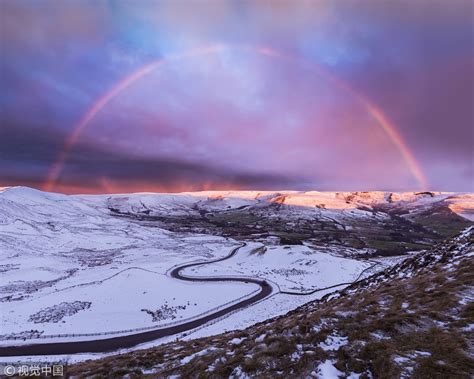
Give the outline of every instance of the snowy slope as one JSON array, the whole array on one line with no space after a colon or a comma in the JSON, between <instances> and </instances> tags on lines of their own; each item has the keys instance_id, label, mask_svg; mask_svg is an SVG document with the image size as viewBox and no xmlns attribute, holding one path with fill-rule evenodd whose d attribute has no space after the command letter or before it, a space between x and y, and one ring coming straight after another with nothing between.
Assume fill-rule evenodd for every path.
<instances>
[{"instance_id":1,"label":"snowy slope","mask_svg":"<svg viewBox=\"0 0 474 379\"><path fill-rule=\"evenodd\" d=\"M466 218L471 218L474 207L472 194L422 193L395 194L382 192L358 193L281 191L277 192L247 191L230 191L165 194L76 195L70 196L43 192L25 187L0 188L0 268L1 344L8 345L12 336L32 337L59 334L108 332L155 326L192 317L255 292L256 286L250 283L186 283L169 277L170 268L189 261L203 261L224 257L244 239L248 244L247 248L228 260L187 270L186 274L204 276L242 276L265 278L276 288L272 297L217 322L201 330L197 335L213 334L235 328L242 328L284 313L298 306L327 294L330 289L303 296L295 296L277 292L291 291L303 293L353 281L370 268L378 271L397 260L381 260L347 259L375 250L370 246L347 245L339 234L349 232L348 241L361 232L378 233L381 224L393 220L390 212L395 212L395 220L441 209L449 209ZM317 227L322 229L308 238L300 233ZM411 221L405 221L400 224L409 231ZM328 241L326 235L336 237Z\"/></svg>"},{"instance_id":2,"label":"snowy slope","mask_svg":"<svg viewBox=\"0 0 474 379\"><path fill-rule=\"evenodd\" d=\"M98 360L81 363L70 367L70 375L85 376L101 375L112 365L120 375L142 373L157 377L198 378L203 375L207 377L258 378L407 378L470 378L473 373L473 358L472 343L473 321L472 308L474 297L473 277L474 267L474 228L470 227L456 237L437 245L433 248L374 275L336 294L332 294L319 301L309 303L280 317L239 330L189 341L174 341L162 346Z\"/></svg>"},{"instance_id":3,"label":"snowy slope","mask_svg":"<svg viewBox=\"0 0 474 379\"><path fill-rule=\"evenodd\" d=\"M152 194L116 195L110 196L109 205L122 211L137 212L149 209L154 215L163 212L190 212L194 207L198 206L208 210L225 210L248 206L255 206L262 204L274 203L306 208L316 208L330 211L353 210L363 206L370 209L375 206L385 205L389 204L393 207L402 207L408 209L413 209L431 205L435 203L445 203L450 205L453 211L470 219L474 213L474 195L436 192L417 193L365 192L322 192L312 191L308 192L286 191L273 192L269 191L204 191L191 193L171 194Z\"/></svg>"},{"instance_id":4,"label":"snowy slope","mask_svg":"<svg viewBox=\"0 0 474 379\"><path fill-rule=\"evenodd\" d=\"M0 267L2 274L0 285L2 345L9 344L14 336L31 337L61 334L80 334L110 332L155 326L190 318L254 292L256 288L255 284L229 283L185 283L167 276L169 269L179 263L200 260L207 260L225 256L239 243L231 239L206 234L190 233L177 233L160 228L155 224L117 216L112 209L119 208L123 212L139 213L147 209L170 216L188 215L196 204L208 204L211 210L217 204L204 194L146 194L103 196L68 196L43 192L23 187L3 189L0 193ZM304 288L312 289L326 284L319 272L328 269L328 263L323 262L340 259L328 256L312 263L313 276L304 278L308 281ZM347 273L341 281L356 277L366 266L355 261L345 260ZM281 313L281 308L268 309L266 315L259 312L250 316L248 323L257 322ZM239 207L249 201L230 198L223 206ZM285 283L287 276L275 274L268 278ZM257 277L259 272L249 270L237 273ZM294 307L306 302L305 297L291 303ZM252 264L261 264L256 256ZM218 269L226 266L222 261ZM286 250L279 253L284 258ZM158 320L152 317L158 313Z\"/></svg>"}]
</instances>

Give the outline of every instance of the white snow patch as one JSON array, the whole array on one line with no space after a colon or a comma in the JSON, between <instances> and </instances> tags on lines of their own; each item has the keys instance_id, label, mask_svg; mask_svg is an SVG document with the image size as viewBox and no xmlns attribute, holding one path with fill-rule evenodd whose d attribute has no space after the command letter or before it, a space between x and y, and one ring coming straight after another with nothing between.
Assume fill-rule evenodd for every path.
<instances>
[{"instance_id":1,"label":"white snow patch","mask_svg":"<svg viewBox=\"0 0 474 379\"><path fill-rule=\"evenodd\" d=\"M244 338L234 338L228 342L231 344L234 345L239 345L246 339Z\"/></svg>"},{"instance_id":2,"label":"white snow patch","mask_svg":"<svg viewBox=\"0 0 474 379\"><path fill-rule=\"evenodd\" d=\"M180 364L183 365L188 363L196 357L202 356L207 354L210 352L218 350L217 348L211 347L209 348L208 348L192 354L188 356L183 358L180 360Z\"/></svg>"},{"instance_id":3,"label":"white snow patch","mask_svg":"<svg viewBox=\"0 0 474 379\"><path fill-rule=\"evenodd\" d=\"M327 337L325 341L320 343L319 347L326 351L329 351L336 350L345 345L348 343L348 338L343 336L333 335L331 335Z\"/></svg>"},{"instance_id":4,"label":"white snow patch","mask_svg":"<svg viewBox=\"0 0 474 379\"><path fill-rule=\"evenodd\" d=\"M320 364L319 365L317 369L317 378L324 379L336 379L343 375L343 372L339 371L334 365L334 362L330 360L326 360Z\"/></svg>"},{"instance_id":5,"label":"white snow patch","mask_svg":"<svg viewBox=\"0 0 474 379\"><path fill-rule=\"evenodd\" d=\"M250 379L250 376L245 373L240 366L237 366L232 372L229 378L230 379Z\"/></svg>"}]
</instances>

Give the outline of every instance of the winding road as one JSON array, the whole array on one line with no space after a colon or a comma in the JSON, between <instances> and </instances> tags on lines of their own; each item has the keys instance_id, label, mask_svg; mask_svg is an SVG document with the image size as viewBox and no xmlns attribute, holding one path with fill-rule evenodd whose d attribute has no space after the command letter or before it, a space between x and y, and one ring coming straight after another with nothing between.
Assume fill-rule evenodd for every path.
<instances>
[{"instance_id":1,"label":"winding road","mask_svg":"<svg viewBox=\"0 0 474 379\"><path fill-rule=\"evenodd\" d=\"M225 260L234 256L240 248L246 246L246 243L232 249L230 253L225 257L214 260L203 262L189 263L178 266L170 271L169 275L174 278L187 281L200 282L237 282L254 283L260 286L260 291L252 296L202 317L180 324L139 333L111 338L83 341L43 343L26 345L8 346L0 346L0 357L24 356L55 355L83 353L90 353L109 352L125 348L130 348L139 344L155 340L160 338L177 334L196 328L230 313L237 310L247 307L269 296L273 290L272 286L264 280L254 278L222 277L209 277L211 278L185 276L180 273L182 270L190 267L213 263Z\"/></svg>"},{"instance_id":2,"label":"winding road","mask_svg":"<svg viewBox=\"0 0 474 379\"><path fill-rule=\"evenodd\" d=\"M238 277L193 277L184 275L180 272L187 268L219 262L232 258L239 250L248 244L244 243L232 249L227 256L213 260L196 262L183 264L169 270L167 274L176 279L194 282L236 282L253 283L260 286L260 291L252 296L198 318L178 324L147 331L110 338L83 341L55 342L10 346L0 346L0 357L24 356L55 355L86 353L98 353L111 352L119 349L130 348L143 343L185 332L194 329L237 310L247 307L271 295L274 289L266 280L256 278ZM305 296L329 289L352 284L359 281L364 272L378 264L376 263L361 272L357 279L350 283L341 283L327 287L315 289L307 292L282 291L278 289L278 293L290 295Z\"/></svg>"}]
</instances>

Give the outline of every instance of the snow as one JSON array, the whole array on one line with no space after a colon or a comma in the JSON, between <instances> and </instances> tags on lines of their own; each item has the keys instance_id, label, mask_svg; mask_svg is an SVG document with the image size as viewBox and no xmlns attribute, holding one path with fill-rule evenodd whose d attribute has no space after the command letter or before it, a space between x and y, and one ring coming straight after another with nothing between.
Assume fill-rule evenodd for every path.
<instances>
[{"instance_id":1,"label":"snow","mask_svg":"<svg viewBox=\"0 0 474 379\"><path fill-rule=\"evenodd\" d=\"M405 364L410 362L410 359L406 357L397 356L394 358L394 362L399 365L405 365Z\"/></svg>"},{"instance_id":2,"label":"snow","mask_svg":"<svg viewBox=\"0 0 474 379\"><path fill-rule=\"evenodd\" d=\"M371 332L370 334L374 339L379 340L387 340L391 339L391 337L384 334L384 333L380 331L375 331L377 332Z\"/></svg>"},{"instance_id":3,"label":"snow","mask_svg":"<svg viewBox=\"0 0 474 379\"><path fill-rule=\"evenodd\" d=\"M181 365L184 365L188 363L196 357L202 356L206 355L211 352L214 351L219 350L211 347L192 354L186 357L181 359L180 362Z\"/></svg>"},{"instance_id":4,"label":"snow","mask_svg":"<svg viewBox=\"0 0 474 379\"><path fill-rule=\"evenodd\" d=\"M22 187L5 189L0 194L0 267L2 274L0 285L0 298L2 298L1 327L0 334L19 333L30 330L37 330L44 335L63 334L99 333L149 327L192 317L259 289L255 284L235 283L190 283L173 279L166 275L171 266L190 261L204 261L225 256L238 242L215 236L193 234L182 235L122 218L111 217L108 208L109 196L69 196L47 193ZM91 302L91 307L66 316L57 322L34 323L29 318L45 309L53 309L63 302ZM155 322L143 309L156 311L165 305L169 308L164 314L169 316ZM139 202L156 203L158 195L146 195L144 200L139 200L144 196L128 196ZM180 196L165 196L168 203L181 201ZM0 343L7 344L12 342L4 339Z\"/></svg>"},{"instance_id":5,"label":"snow","mask_svg":"<svg viewBox=\"0 0 474 379\"><path fill-rule=\"evenodd\" d=\"M461 295L458 299L459 304L464 305L464 306L470 304L474 302L474 289L473 291L472 288L466 293L462 294Z\"/></svg>"},{"instance_id":6,"label":"snow","mask_svg":"<svg viewBox=\"0 0 474 379\"><path fill-rule=\"evenodd\" d=\"M290 357L291 361L298 361L301 357L301 353L300 351L296 351L292 353Z\"/></svg>"},{"instance_id":7,"label":"snow","mask_svg":"<svg viewBox=\"0 0 474 379\"><path fill-rule=\"evenodd\" d=\"M39 328L46 334L79 333L101 333L153 326L157 326L182 319L186 319L198 315L227 302L259 289L255 284L237 283L192 283L175 280L162 274L138 268L130 268L102 281L86 283L55 291L22 302L9 302L2 305L1 325L9 325L8 329L10 333ZM90 308L65 318L59 322L38 324L31 321L29 317L42 309L63 302L67 302L72 300L83 301L93 303ZM156 310L165 305L176 312L157 322L152 322L152 317L141 309Z\"/></svg>"},{"instance_id":8,"label":"snow","mask_svg":"<svg viewBox=\"0 0 474 379\"><path fill-rule=\"evenodd\" d=\"M427 357L431 356L431 353L429 352L420 351L416 350L414 353L415 355L420 356Z\"/></svg>"},{"instance_id":9,"label":"snow","mask_svg":"<svg viewBox=\"0 0 474 379\"><path fill-rule=\"evenodd\" d=\"M326 351L330 351L337 350L348 343L348 338L343 336L339 336L334 334L329 336L328 336L325 341L321 342L319 345L320 348Z\"/></svg>"},{"instance_id":10,"label":"snow","mask_svg":"<svg viewBox=\"0 0 474 379\"><path fill-rule=\"evenodd\" d=\"M399 365L404 365L411 362L414 358L421 356L422 357L430 357L432 353L428 352L415 350L415 351L407 356L395 356L393 360Z\"/></svg>"},{"instance_id":11,"label":"snow","mask_svg":"<svg viewBox=\"0 0 474 379\"><path fill-rule=\"evenodd\" d=\"M231 344L234 345L239 345L246 339L244 338L234 338L228 342Z\"/></svg>"},{"instance_id":12,"label":"snow","mask_svg":"<svg viewBox=\"0 0 474 379\"><path fill-rule=\"evenodd\" d=\"M327 360L318 365L317 372L316 371L317 378L324 379L336 379L345 374L343 374L343 373L334 366L334 362L330 360Z\"/></svg>"},{"instance_id":13,"label":"snow","mask_svg":"<svg viewBox=\"0 0 474 379\"><path fill-rule=\"evenodd\" d=\"M154 222L112 216L114 211L151 215L181 216L200 215L198 210L221 211L271 203L291 205L285 212L312 219L318 217L335 220L370 217L383 219L384 215L371 210L374 205L391 201L410 209L438 202L447 202L452 210L462 215L471 214L473 196L437 193L433 196L410 193L391 194L383 192L355 193L279 191L214 191L176 194L66 195L47 193L24 187L0 188L0 267L1 335L37 330L42 335L103 333L154 327L190 318L252 293L259 288L254 284L238 282L203 283L179 281L168 276L171 268L187 262L207 261L227 256L240 242L219 236L174 232L160 228ZM186 275L257 277L267 280L276 291L271 297L197 329L141 345L136 348L153 346L179 338L187 339L218 334L228 330L240 329L285 313L299 306L342 288L346 284L302 296L283 294L278 291L306 292L355 280L372 262L334 256L323 250L306 246L267 246L263 254L253 252L263 244L252 243L228 260L183 270ZM73 358L63 355L66 360L96 358L105 354L81 354ZM327 341L327 349L343 342L334 335L335 340ZM388 266L392 261L380 259L381 266ZM0 344L9 345L13 341L2 338ZM69 341L69 337L57 337L54 341ZM46 341L34 339L23 343ZM356 209L362 205L369 210Z\"/></svg>"},{"instance_id":14,"label":"snow","mask_svg":"<svg viewBox=\"0 0 474 379\"><path fill-rule=\"evenodd\" d=\"M221 275L232 276L253 276L265 279L274 283L283 291L294 291L300 293L304 293L315 289L328 287L341 283L348 283L354 281L364 269L370 267L372 263L351 259L336 257L318 251L306 246L269 246L263 254L254 252L254 250L262 245L255 243L251 243L245 249L241 249L235 256L228 260L205 266L194 267L184 270L183 274L195 276Z\"/></svg>"},{"instance_id":15,"label":"snow","mask_svg":"<svg viewBox=\"0 0 474 379\"><path fill-rule=\"evenodd\" d=\"M265 300L257 303L243 311L233 313L226 317L209 324L205 327L189 331L181 338L185 340L216 335L226 331L246 328L255 324L277 316L283 315L292 310L310 301L319 299L335 290L342 289L342 287L325 290L308 296L296 296L277 294L271 296ZM151 344L144 344L143 347L154 346Z\"/></svg>"},{"instance_id":16,"label":"snow","mask_svg":"<svg viewBox=\"0 0 474 379\"><path fill-rule=\"evenodd\" d=\"M232 379L250 379L250 376L245 373L242 369L242 368L238 366L232 372L229 378Z\"/></svg>"}]
</instances>

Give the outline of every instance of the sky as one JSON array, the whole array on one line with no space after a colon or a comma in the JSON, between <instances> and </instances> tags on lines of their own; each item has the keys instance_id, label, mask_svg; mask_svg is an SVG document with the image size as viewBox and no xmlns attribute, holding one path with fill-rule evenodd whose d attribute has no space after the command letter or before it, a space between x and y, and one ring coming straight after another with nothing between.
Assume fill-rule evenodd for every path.
<instances>
[{"instance_id":1,"label":"sky","mask_svg":"<svg viewBox=\"0 0 474 379\"><path fill-rule=\"evenodd\" d=\"M46 190L69 193L164 192L231 189L300 190L474 191L474 13L472 0L327 1L309 0L241 1L43 0L0 0L0 186L24 185Z\"/></svg>"}]
</instances>

